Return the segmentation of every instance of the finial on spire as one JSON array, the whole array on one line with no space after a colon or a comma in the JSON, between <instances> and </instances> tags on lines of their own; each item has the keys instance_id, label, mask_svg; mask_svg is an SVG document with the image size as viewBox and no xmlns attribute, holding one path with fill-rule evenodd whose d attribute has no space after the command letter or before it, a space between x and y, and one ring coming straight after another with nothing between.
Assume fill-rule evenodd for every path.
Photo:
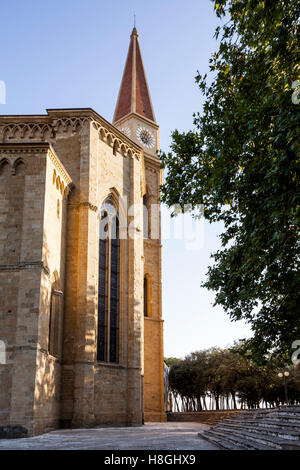
<instances>
[{"instance_id":1,"label":"finial on spire","mask_svg":"<svg viewBox=\"0 0 300 470\"><path fill-rule=\"evenodd\" d=\"M134 26L132 31L132 35L130 36L137 36L138 38L138 35L136 27L136 14L134 14Z\"/></svg>"}]
</instances>

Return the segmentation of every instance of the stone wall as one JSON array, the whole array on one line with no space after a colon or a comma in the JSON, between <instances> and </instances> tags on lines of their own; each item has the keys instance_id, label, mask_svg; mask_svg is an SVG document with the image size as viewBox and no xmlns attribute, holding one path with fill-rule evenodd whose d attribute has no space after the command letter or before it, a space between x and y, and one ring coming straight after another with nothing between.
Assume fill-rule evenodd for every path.
<instances>
[{"instance_id":1,"label":"stone wall","mask_svg":"<svg viewBox=\"0 0 300 470\"><path fill-rule=\"evenodd\" d=\"M0 208L1 228L0 295L1 299L0 322L0 333L7 346L7 364L0 366L1 381L0 398L1 407L0 426L22 426L31 435L46 429L50 420L53 425L54 413L46 408L51 401L54 381L59 382L59 375L46 361L49 332L49 294L51 289L50 276L51 257L46 243L45 222L53 225L52 210L57 215L57 194L54 202L50 203L50 188L54 187L53 180L53 164L51 159L58 161L47 143L39 144L9 144L0 146L0 162L6 160L0 176L1 204ZM59 246L61 242L61 234L57 227L51 227L56 231L54 239ZM45 379L45 371L56 379ZM52 260L57 250L52 247ZM59 190L61 209L63 196ZM44 416L41 423L41 414L38 410L43 410ZM65 180L64 187L68 186Z\"/></svg>"},{"instance_id":2,"label":"stone wall","mask_svg":"<svg viewBox=\"0 0 300 470\"><path fill-rule=\"evenodd\" d=\"M109 424L127 424L127 369L124 365L112 364L98 364L95 369L95 419L96 423Z\"/></svg>"},{"instance_id":3,"label":"stone wall","mask_svg":"<svg viewBox=\"0 0 300 470\"><path fill-rule=\"evenodd\" d=\"M46 430L58 428L60 420L61 373L63 331L64 305L65 265L66 206L71 179L52 149L51 149L48 153L45 181L45 193L43 223L43 265L47 268L47 272L43 271L41 281L40 304L38 334L38 341L34 401L34 434L38 434ZM58 321L55 330L55 335L57 339L58 348L55 356L51 355L49 344L50 334L50 316L51 296L55 290L59 304Z\"/></svg>"}]
</instances>

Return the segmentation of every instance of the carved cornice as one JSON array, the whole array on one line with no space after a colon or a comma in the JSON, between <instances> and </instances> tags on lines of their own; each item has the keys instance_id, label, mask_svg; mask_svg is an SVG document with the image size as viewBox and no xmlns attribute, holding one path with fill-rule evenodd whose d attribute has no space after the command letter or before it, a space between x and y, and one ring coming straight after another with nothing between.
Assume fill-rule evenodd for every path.
<instances>
[{"instance_id":1,"label":"carved cornice","mask_svg":"<svg viewBox=\"0 0 300 470\"><path fill-rule=\"evenodd\" d=\"M0 142L6 143L14 141L18 142L23 141L46 141L51 143L55 141L57 137L67 136L81 133L85 123L92 123L97 130L100 138L116 151L120 151L125 156L130 156L140 159L143 154L142 148L127 137L120 131L101 116L89 107L82 109L73 109L47 110L47 115L24 116L0 116Z\"/></svg>"},{"instance_id":2,"label":"carved cornice","mask_svg":"<svg viewBox=\"0 0 300 470\"><path fill-rule=\"evenodd\" d=\"M20 143L16 142L10 143L1 143L0 141L0 153L12 154L27 153L44 153L48 150L50 146L48 142L36 142L28 143L24 142Z\"/></svg>"},{"instance_id":3,"label":"carved cornice","mask_svg":"<svg viewBox=\"0 0 300 470\"><path fill-rule=\"evenodd\" d=\"M144 153L142 148L126 136L119 130L90 108L74 109L47 110L47 115L24 116L0 116L0 144L15 143L19 143L23 142L29 145L29 149L33 141L49 142L49 144L54 143L57 138L62 138L71 136L82 133L86 125L93 126L96 130L100 139L112 148L115 155L118 151L125 157L135 158L140 161L143 166L141 180L141 193L144 194L145 188L144 161ZM51 160L59 167L59 171L63 172L64 176L70 183L71 179L67 173L63 168L52 149L50 155ZM42 148L34 147L30 151L40 152ZM15 149L14 152L24 152L24 149Z\"/></svg>"},{"instance_id":4,"label":"carved cornice","mask_svg":"<svg viewBox=\"0 0 300 470\"><path fill-rule=\"evenodd\" d=\"M63 120L57 120L52 123L45 123L42 122L38 123L33 122L21 123L9 123L5 125L0 125L0 141L4 142L19 141L36 141L40 140L43 141L54 142L57 136L70 135L76 134L81 128L85 121L84 119L67 119Z\"/></svg>"}]
</instances>

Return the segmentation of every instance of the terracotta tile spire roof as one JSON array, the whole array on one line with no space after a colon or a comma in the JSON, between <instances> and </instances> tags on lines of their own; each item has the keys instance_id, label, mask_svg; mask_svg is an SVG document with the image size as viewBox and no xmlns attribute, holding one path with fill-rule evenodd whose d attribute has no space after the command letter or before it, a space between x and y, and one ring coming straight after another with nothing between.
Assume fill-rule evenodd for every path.
<instances>
[{"instance_id":1,"label":"terracotta tile spire roof","mask_svg":"<svg viewBox=\"0 0 300 470\"><path fill-rule=\"evenodd\" d=\"M155 117L152 104L148 85L145 72L139 44L138 34L136 28L134 27L131 35L129 48L126 62L118 98L113 120L114 123L130 113L136 113L155 122Z\"/></svg>"}]
</instances>

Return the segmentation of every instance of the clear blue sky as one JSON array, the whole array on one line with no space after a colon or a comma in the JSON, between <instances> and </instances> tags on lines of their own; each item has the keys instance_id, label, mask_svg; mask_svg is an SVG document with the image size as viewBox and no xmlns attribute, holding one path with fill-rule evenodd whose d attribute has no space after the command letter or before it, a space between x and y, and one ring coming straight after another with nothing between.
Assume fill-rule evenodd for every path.
<instances>
[{"instance_id":1,"label":"clear blue sky","mask_svg":"<svg viewBox=\"0 0 300 470\"><path fill-rule=\"evenodd\" d=\"M13 0L1 2L0 12L1 24L0 33L1 55L0 80L5 81L7 89L6 105L0 105L0 114L33 114L44 113L46 108L91 107L111 122L123 70L135 13L143 57L157 120L161 128L161 148L167 150L170 143L170 135L173 129L188 130L192 125L192 113L201 109L202 97L194 82L195 72L207 73L210 54L217 48L213 35L218 23L210 0L152 0L147 2L139 0L113 0L109 2L100 0ZM241 322L232 323L221 308L212 307L214 295L200 288L210 261L209 254L220 246L217 236L221 227L205 225L203 246L189 251L184 240L163 240L163 314L165 321L165 356L180 356L195 350L217 345L225 346L235 340L249 335L249 328Z\"/></svg>"}]
</instances>

